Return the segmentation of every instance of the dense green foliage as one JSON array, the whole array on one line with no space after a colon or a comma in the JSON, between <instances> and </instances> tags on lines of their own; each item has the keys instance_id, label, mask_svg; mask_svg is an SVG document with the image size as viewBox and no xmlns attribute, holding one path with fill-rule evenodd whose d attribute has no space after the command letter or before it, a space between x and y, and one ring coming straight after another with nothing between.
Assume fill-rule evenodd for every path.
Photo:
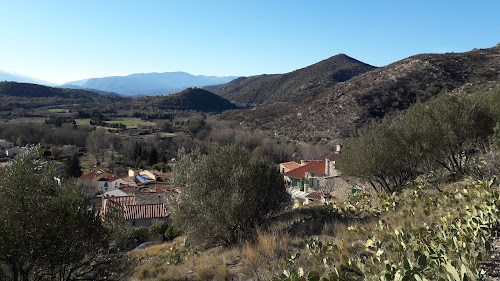
<instances>
[{"instance_id":1,"label":"dense green foliage","mask_svg":"<svg viewBox=\"0 0 500 281\"><path fill-rule=\"evenodd\" d=\"M213 147L206 155L197 150L188 154L182 153L174 169L174 185L182 187L182 192L174 207L174 212L172 216L175 227L182 231L191 241L212 245L216 244L225 245L236 243L240 238L244 238L253 232L256 226L263 222L270 216L288 206L290 202L290 195L286 192L283 179L276 167L271 166L261 160L249 158L246 152L236 146L224 146L219 148Z\"/></svg>"},{"instance_id":2,"label":"dense green foliage","mask_svg":"<svg viewBox=\"0 0 500 281\"><path fill-rule=\"evenodd\" d=\"M480 153L487 146L488 138L493 132L496 117L487 105L476 102L469 98L459 98L447 95L443 95L426 103L418 103L401 115L394 118L387 118L380 122L371 124L361 132L359 137L347 140L344 146L343 157L338 166L343 175L359 177L367 181L375 188L379 187L391 192L394 186L402 186L414 179L419 175L431 173L444 169L452 173L466 174L473 163L471 159Z\"/></svg>"},{"instance_id":3,"label":"dense green foliage","mask_svg":"<svg viewBox=\"0 0 500 281\"><path fill-rule=\"evenodd\" d=\"M237 108L231 102L206 90L195 88L189 88L178 93L169 95L164 97L150 97L143 99L150 104L156 106L161 110L194 110L202 112L222 112L222 111Z\"/></svg>"},{"instance_id":4,"label":"dense green foliage","mask_svg":"<svg viewBox=\"0 0 500 281\"><path fill-rule=\"evenodd\" d=\"M112 232L107 228L96 214L88 208L88 204L72 186L58 186L54 178L53 171L48 167L42 167L37 165L38 147L30 147L15 158L11 166L0 170L0 279L17 280L119 280L121 268L125 264L119 251L111 246L114 237Z\"/></svg>"},{"instance_id":5,"label":"dense green foliage","mask_svg":"<svg viewBox=\"0 0 500 281\"><path fill-rule=\"evenodd\" d=\"M64 173L66 177L72 177L76 178L80 177L83 173L79 158L77 153L75 152L71 154L71 155L65 162L65 164Z\"/></svg>"}]
</instances>

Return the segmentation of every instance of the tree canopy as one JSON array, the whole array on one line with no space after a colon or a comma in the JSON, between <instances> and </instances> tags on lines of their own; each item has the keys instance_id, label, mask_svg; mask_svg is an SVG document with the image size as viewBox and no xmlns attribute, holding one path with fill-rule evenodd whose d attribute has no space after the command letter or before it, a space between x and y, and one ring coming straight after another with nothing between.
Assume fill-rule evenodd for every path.
<instances>
[{"instance_id":1,"label":"tree canopy","mask_svg":"<svg viewBox=\"0 0 500 281\"><path fill-rule=\"evenodd\" d=\"M451 173L466 173L472 157L479 152L488 140L488 136L492 134L496 116L487 105L470 98L460 98L444 94L426 103L417 103L405 112L392 118L386 118L380 122L374 122L361 131L359 136L346 141L343 151L343 157L338 166L343 175L359 177L371 183L374 188L381 187L391 192L395 186L402 186L419 175L440 169L445 169Z\"/></svg>"},{"instance_id":2,"label":"tree canopy","mask_svg":"<svg viewBox=\"0 0 500 281\"><path fill-rule=\"evenodd\" d=\"M89 209L87 202L73 186L58 186L54 178L53 168L38 166L38 147L31 147L15 157L12 165L0 170L0 279L19 280L120 280L120 266L124 265L121 253L109 246L112 241L113 234L103 223L97 214Z\"/></svg>"},{"instance_id":3,"label":"tree canopy","mask_svg":"<svg viewBox=\"0 0 500 281\"><path fill-rule=\"evenodd\" d=\"M81 167L79 158L77 153L73 152L69 158L65 161L65 167L64 172L65 176L70 177L78 178L79 177L83 174L82 167Z\"/></svg>"},{"instance_id":4,"label":"tree canopy","mask_svg":"<svg viewBox=\"0 0 500 281\"><path fill-rule=\"evenodd\" d=\"M263 222L273 214L282 210L290 204L290 196L286 191L283 179L277 168L266 163L262 160L251 158L240 148L236 146L225 146L221 147L212 147L207 154L203 154L199 149L187 154L181 150L180 158L174 169L173 183L182 188L182 193L174 205L173 220L175 227L179 228L188 238L197 243L205 243L209 245L227 245L235 243L253 232L256 226Z\"/></svg>"}]
</instances>

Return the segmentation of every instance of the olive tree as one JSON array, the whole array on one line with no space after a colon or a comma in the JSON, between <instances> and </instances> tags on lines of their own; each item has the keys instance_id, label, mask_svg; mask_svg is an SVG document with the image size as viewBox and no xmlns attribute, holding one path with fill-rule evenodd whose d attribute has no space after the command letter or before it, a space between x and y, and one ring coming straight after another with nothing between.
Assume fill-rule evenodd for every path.
<instances>
[{"instance_id":1,"label":"olive tree","mask_svg":"<svg viewBox=\"0 0 500 281\"><path fill-rule=\"evenodd\" d=\"M371 184L375 189L382 188L390 192L397 186L403 186L421 174L437 174L436 182L440 180L441 171L460 174L467 173L470 169L472 164L471 159L481 153L482 146L488 141L488 136L492 134L495 120L490 108L469 98L459 98L448 95L443 95L426 103L417 103L405 112L391 118L386 118L380 122L373 122L360 132L359 136L345 141L342 159L338 165L339 169L344 176L354 176L365 180Z\"/></svg>"},{"instance_id":2,"label":"olive tree","mask_svg":"<svg viewBox=\"0 0 500 281\"><path fill-rule=\"evenodd\" d=\"M194 243L204 243L210 245L230 245L254 232L255 227L265 221L269 217L290 205L291 199L285 188L284 180L277 168L266 163L262 159L251 158L240 148L236 146L211 147L206 155L198 149L188 154L182 151L180 153L180 158L173 171L173 184L182 188L181 194L174 204L173 218L174 226L179 229Z\"/></svg>"},{"instance_id":3,"label":"olive tree","mask_svg":"<svg viewBox=\"0 0 500 281\"><path fill-rule=\"evenodd\" d=\"M411 144L409 143L412 139L406 138L402 133L398 124L388 120L384 120L384 122L375 122L371 123L362 131L358 137L349 139L344 143L342 160L338 163L337 167L344 176L352 176L360 178L371 184L371 185L377 192L383 190L391 192L395 186L402 186L415 177L417 173L418 157L410 150Z\"/></svg>"},{"instance_id":4,"label":"olive tree","mask_svg":"<svg viewBox=\"0 0 500 281\"><path fill-rule=\"evenodd\" d=\"M0 171L0 276L4 275L7 280L121 280L119 272L126 263L122 263L123 257L118 250L109 246L112 241L113 234L103 223L94 211L89 210L87 202L73 186L59 186L54 179L54 170L49 167L38 166L38 147L31 147L16 156L11 166L6 167Z\"/></svg>"}]
</instances>

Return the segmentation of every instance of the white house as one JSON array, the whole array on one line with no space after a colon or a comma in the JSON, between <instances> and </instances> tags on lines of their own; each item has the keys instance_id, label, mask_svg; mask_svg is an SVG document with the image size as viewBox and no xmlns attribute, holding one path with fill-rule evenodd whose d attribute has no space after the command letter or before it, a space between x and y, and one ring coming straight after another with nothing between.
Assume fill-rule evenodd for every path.
<instances>
[{"instance_id":1,"label":"white house","mask_svg":"<svg viewBox=\"0 0 500 281\"><path fill-rule=\"evenodd\" d=\"M5 141L7 140L0 139L0 150L4 150L14 147L14 144L11 142Z\"/></svg>"},{"instance_id":2,"label":"white house","mask_svg":"<svg viewBox=\"0 0 500 281\"><path fill-rule=\"evenodd\" d=\"M120 185L120 179L117 178L113 176L106 176L108 177L103 177L97 180L98 188L98 193L104 193L111 190L117 189Z\"/></svg>"},{"instance_id":3,"label":"white house","mask_svg":"<svg viewBox=\"0 0 500 281\"><path fill-rule=\"evenodd\" d=\"M6 150L6 155L9 157L13 157L21 152L21 148L17 146L10 148Z\"/></svg>"}]
</instances>

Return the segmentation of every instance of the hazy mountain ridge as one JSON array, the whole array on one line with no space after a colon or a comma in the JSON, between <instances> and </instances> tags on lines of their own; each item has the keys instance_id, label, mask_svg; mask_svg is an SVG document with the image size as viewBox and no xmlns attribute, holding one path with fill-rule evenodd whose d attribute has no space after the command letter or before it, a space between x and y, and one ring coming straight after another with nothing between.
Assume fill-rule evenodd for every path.
<instances>
[{"instance_id":1,"label":"hazy mountain ridge","mask_svg":"<svg viewBox=\"0 0 500 281\"><path fill-rule=\"evenodd\" d=\"M197 88L189 88L175 94L164 96L151 96L132 99L124 97L99 94L94 91L78 89L71 89L56 87L51 87L35 84L11 82L0 82L0 110L11 110L14 108L35 108L54 105L67 105L84 104L93 106L97 106L102 109L131 109L148 111L154 107L155 111L162 110L191 110L203 112L220 112L232 109L236 109L236 106L225 99L208 91Z\"/></svg>"},{"instance_id":2,"label":"hazy mountain ridge","mask_svg":"<svg viewBox=\"0 0 500 281\"><path fill-rule=\"evenodd\" d=\"M376 67L361 62L344 54L339 54L309 66L284 74L262 75L238 78L226 84L204 88L213 92L234 102L243 103L254 103L258 104L283 101L289 101L300 102L305 100L309 101L326 88L330 87L339 82L346 81L353 77L371 70L376 69Z\"/></svg>"},{"instance_id":3,"label":"hazy mountain ridge","mask_svg":"<svg viewBox=\"0 0 500 281\"><path fill-rule=\"evenodd\" d=\"M49 98L53 97L62 98L100 98L100 95L92 91L83 90L79 89L71 89L50 87L42 85L29 83L7 82L0 82L0 95L19 97L40 98Z\"/></svg>"},{"instance_id":4,"label":"hazy mountain ridge","mask_svg":"<svg viewBox=\"0 0 500 281\"><path fill-rule=\"evenodd\" d=\"M325 88L317 95L316 99L307 103L291 101L267 104L251 110L226 112L222 118L227 118L243 122L254 128L268 130L294 139L307 140L327 138L333 139L342 137L346 137L371 118L379 118L392 111L404 109L417 101L424 101L442 92L467 92L467 89L479 88L489 90L500 87L500 46L487 49L475 50L463 53L429 54L419 54L362 74L344 82Z\"/></svg>"},{"instance_id":5,"label":"hazy mountain ridge","mask_svg":"<svg viewBox=\"0 0 500 281\"><path fill-rule=\"evenodd\" d=\"M12 82L25 83L37 84L49 86L55 86L56 84L41 80L36 78L21 74L13 73L2 71L0 69L0 81Z\"/></svg>"},{"instance_id":6,"label":"hazy mountain ridge","mask_svg":"<svg viewBox=\"0 0 500 281\"><path fill-rule=\"evenodd\" d=\"M62 86L67 86L76 85L82 88L95 89L110 92L115 92L124 95L166 95L177 92L188 87L201 87L209 85L213 85L226 83L237 77L230 76L224 77L213 76L193 75L183 72L167 72L163 73L138 73L125 76L116 76L88 79L87 81L83 80L72 82L68 82Z\"/></svg>"}]
</instances>

